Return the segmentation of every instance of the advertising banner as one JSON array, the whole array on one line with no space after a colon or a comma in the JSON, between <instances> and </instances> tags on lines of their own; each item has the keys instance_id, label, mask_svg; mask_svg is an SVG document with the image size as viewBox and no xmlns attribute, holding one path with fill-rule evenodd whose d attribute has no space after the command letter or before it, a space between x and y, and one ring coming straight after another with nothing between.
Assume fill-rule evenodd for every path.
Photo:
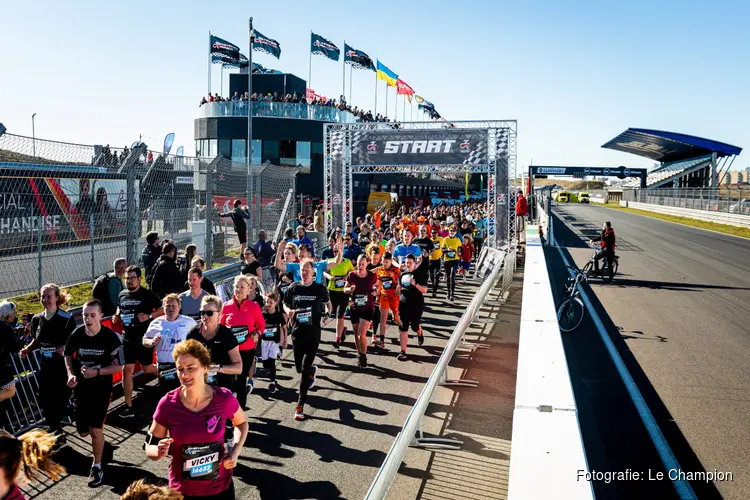
<instances>
[{"instance_id":1,"label":"advertising banner","mask_svg":"<svg viewBox=\"0 0 750 500\"><path fill-rule=\"evenodd\" d=\"M126 234L126 209L127 185L126 176L108 174L108 178L97 178L96 174L55 172L44 173L14 169L12 173L7 170L0 179L0 253L21 253L37 250L40 224L42 232L42 245L46 247L84 243L90 240L91 218L93 213L95 239L124 239Z\"/></svg>"},{"instance_id":2,"label":"advertising banner","mask_svg":"<svg viewBox=\"0 0 750 500\"><path fill-rule=\"evenodd\" d=\"M436 165L481 164L487 163L487 130L454 130L438 129L436 130L377 130L357 132L354 136L352 147L352 165Z\"/></svg>"}]
</instances>

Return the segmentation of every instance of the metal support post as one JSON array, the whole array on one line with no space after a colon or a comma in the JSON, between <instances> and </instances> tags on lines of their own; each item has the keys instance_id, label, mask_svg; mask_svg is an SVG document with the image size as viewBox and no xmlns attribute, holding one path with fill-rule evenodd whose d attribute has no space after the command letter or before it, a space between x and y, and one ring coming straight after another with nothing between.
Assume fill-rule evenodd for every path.
<instances>
[{"instance_id":1,"label":"metal support post","mask_svg":"<svg viewBox=\"0 0 750 500\"><path fill-rule=\"evenodd\" d=\"M420 420L417 434L415 436L412 442L411 447L427 449L439 449L460 450L464 443L464 442L456 439L450 438L425 437L422 428L422 421Z\"/></svg>"},{"instance_id":2,"label":"metal support post","mask_svg":"<svg viewBox=\"0 0 750 500\"><path fill-rule=\"evenodd\" d=\"M91 271L92 281L96 279L95 262L95 226L94 215L92 212L90 215L89 227L90 233L90 239L91 261Z\"/></svg>"},{"instance_id":3,"label":"metal support post","mask_svg":"<svg viewBox=\"0 0 750 500\"><path fill-rule=\"evenodd\" d=\"M39 216L37 220L38 221L37 242L37 249L38 271L38 289L41 289L42 285L44 284L43 279L42 254L42 245L43 237L42 233L43 229L43 217Z\"/></svg>"}]
</instances>

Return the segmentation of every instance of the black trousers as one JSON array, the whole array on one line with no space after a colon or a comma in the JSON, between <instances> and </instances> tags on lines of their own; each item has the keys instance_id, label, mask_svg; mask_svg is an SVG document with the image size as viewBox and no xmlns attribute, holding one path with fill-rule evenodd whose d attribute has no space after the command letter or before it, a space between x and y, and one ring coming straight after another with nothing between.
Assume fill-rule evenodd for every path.
<instances>
[{"instance_id":1,"label":"black trousers","mask_svg":"<svg viewBox=\"0 0 750 500\"><path fill-rule=\"evenodd\" d=\"M227 489L220 493L214 495L204 496L183 496L184 500L235 500L235 489L232 481Z\"/></svg>"},{"instance_id":2,"label":"black trousers","mask_svg":"<svg viewBox=\"0 0 750 500\"><path fill-rule=\"evenodd\" d=\"M297 373L301 374L298 405L303 405L305 404L311 380L312 372L312 368L319 344L319 340L313 339L307 339L299 337L293 337L293 350L295 366Z\"/></svg>"},{"instance_id":3,"label":"black trousers","mask_svg":"<svg viewBox=\"0 0 750 500\"><path fill-rule=\"evenodd\" d=\"M70 397L70 390L67 385L67 373L63 359L59 357L41 361L39 385L40 404L47 424L53 433L62 431L61 420L65 415Z\"/></svg>"},{"instance_id":4,"label":"black trousers","mask_svg":"<svg viewBox=\"0 0 750 500\"><path fill-rule=\"evenodd\" d=\"M433 292L437 292L439 284L441 267L441 263L440 258L436 260L430 260L428 270L430 278L432 284Z\"/></svg>"},{"instance_id":5,"label":"black trousers","mask_svg":"<svg viewBox=\"0 0 750 500\"><path fill-rule=\"evenodd\" d=\"M242 351L241 349L240 354L242 362L242 370L240 374L236 376L234 389L239 403L242 408L246 407L247 399L247 381L255 360L255 355L256 349Z\"/></svg>"},{"instance_id":6,"label":"black trousers","mask_svg":"<svg viewBox=\"0 0 750 500\"><path fill-rule=\"evenodd\" d=\"M601 249L595 254L594 261L594 268L598 273L599 267L599 260L606 259L611 270L614 253L610 250L605 249Z\"/></svg>"},{"instance_id":7,"label":"black trousers","mask_svg":"<svg viewBox=\"0 0 750 500\"><path fill-rule=\"evenodd\" d=\"M444 267L446 275L447 285L448 291L451 296L453 296L455 291L456 277L456 273L458 266L458 260L453 260L444 262Z\"/></svg>"}]
</instances>

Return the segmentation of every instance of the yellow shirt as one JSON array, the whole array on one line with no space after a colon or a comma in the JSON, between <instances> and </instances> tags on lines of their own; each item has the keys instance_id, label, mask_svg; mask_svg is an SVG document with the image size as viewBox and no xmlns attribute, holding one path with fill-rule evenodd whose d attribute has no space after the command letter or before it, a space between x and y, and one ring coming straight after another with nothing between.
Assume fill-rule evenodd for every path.
<instances>
[{"instance_id":1,"label":"yellow shirt","mask_svg":"<svg viewBox=\"0 0 750 500\"><path fill-rule=\"evenodd\" d=\"M443 238L438 236L434 236L436 237L431 238L434 246L434 250L430 253L429 260L439 260L442 256L442 252L441 248L443 243Z\"/></svg>"},{"instance_id":2,"label":"yellow shirt","mask_svg":"<svg viewBox=\"0 0 750 500\"><path fill-rule=\"evenodd\" d=\"M331 291L343 292L346 277L354 268L350 259L342 259L341 263L331 268L328 272L334 279L328 281L327 287Z\"/></svg>"},{"instance_id":3,"label":"yellow shirt","mask_svg":"<svg viewBox=\"0 0 750 500\"><path fill-rule=\"evenodd\" d=\"M459 259L459 249L462 245L462 240L457 237L447 237L443 239L442 249L444 261L453 261Z\"/></svg>"}]
</instances>

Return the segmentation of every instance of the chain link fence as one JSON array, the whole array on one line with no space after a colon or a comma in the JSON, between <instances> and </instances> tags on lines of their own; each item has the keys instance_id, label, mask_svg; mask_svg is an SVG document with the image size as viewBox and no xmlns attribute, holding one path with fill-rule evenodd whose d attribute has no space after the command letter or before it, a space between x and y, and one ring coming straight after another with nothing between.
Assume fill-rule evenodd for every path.
<instances>
[{"instance_id":1,"label":"chain link fence","mask_svg":"<svg viewBox=\"0 0 750 500\"><path fill-rule=\"evenodd\" d=\"M625 190L623 194L623 200L658 205L737 214L750 215L750 185L746 186L722 186L715 188L670 188Z\"/></svg>"},{"instance_id":2,"label":"chain link fence","mask_svg":"<svg viewBox=\"0 0 750 500\"><path fill-rule=\"evenodd\" d=\"M193 242L209 267L232 253L239 243L230 219L219 215L231 210L235 198L249 205L249 241L254 243L261 228L274 240L293 217L297 169L266 164L249 166L222 158L197 158L167 155L151 151L142 143L123 149L106 146L89 146L37 139L5 133L0 138L0 256L7 277L0 285L0 297L11 297L37 291L43 283L52 282L64 286L93 281L97 276L112 270L114 259L125 257L129 264L138 264L147 233L156 230L161 240L170 239L181 249Z\"/></svg>"}]
</instances>

